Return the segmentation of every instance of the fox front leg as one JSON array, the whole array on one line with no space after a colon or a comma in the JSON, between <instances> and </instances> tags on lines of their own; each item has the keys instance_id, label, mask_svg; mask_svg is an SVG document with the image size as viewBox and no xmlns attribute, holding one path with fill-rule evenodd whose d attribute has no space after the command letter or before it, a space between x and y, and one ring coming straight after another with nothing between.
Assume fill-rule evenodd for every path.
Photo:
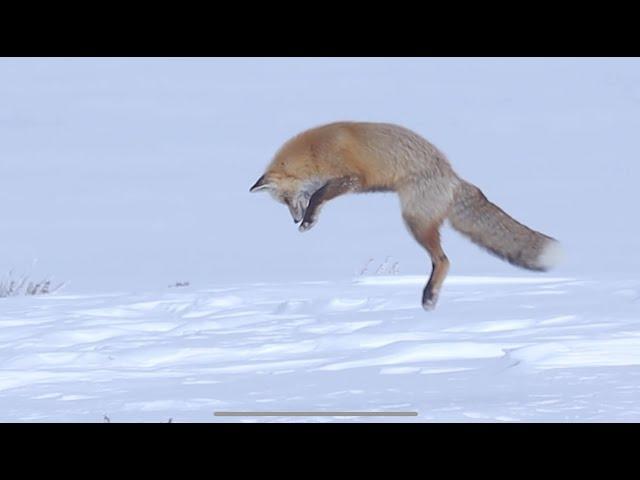
<instances>
[{"instance_id":1,"label":"fox front leg","mask_svg":"<svg viewBox=\"0 0 640 480\"><path fill-rule=\"evenodd\" d=\"M356 191L359 185L357 179L353 177L340 177L342 178L332 179L327 182L320 188L314 192L310 199L302 221L299 227L299 231L303 232L308 230L316 224L320 210L324 203L338 196L352 191Z\"/></svg>"}]
</instances>

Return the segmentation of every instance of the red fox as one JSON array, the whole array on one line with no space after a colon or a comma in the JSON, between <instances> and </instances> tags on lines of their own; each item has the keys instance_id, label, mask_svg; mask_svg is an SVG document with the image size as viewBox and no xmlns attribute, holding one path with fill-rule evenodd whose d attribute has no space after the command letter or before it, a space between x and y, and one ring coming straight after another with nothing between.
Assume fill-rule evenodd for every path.
<instances>
[{"instance_id":1,"label":"red fox","mask_svg":"<svg viewBox=\"0 0 640 480\"><path fill-rule=\"evenodd\" d=\"M559 259L561 251L557 241L518 222L487 199L480 189L459 177L453 170L444 154L421 136L401 126L383 123L337 122L305 131L285 143L276 154L266 171L250 189L251 192L268 191L278 201L287 205L295 223L299 223L299 231L304 232L316 224L321 207L329 200L349 192L393 191L399 195L404 222L417 241L427 250L432 262L432 271L422 295L422 306L426 311L435 307L441 287L449 268L449 261L441 246L439 230L445 219L457 230L496 256L517 266L532 270L545 271L555 265Z\"/></svg>"}]
</instances>

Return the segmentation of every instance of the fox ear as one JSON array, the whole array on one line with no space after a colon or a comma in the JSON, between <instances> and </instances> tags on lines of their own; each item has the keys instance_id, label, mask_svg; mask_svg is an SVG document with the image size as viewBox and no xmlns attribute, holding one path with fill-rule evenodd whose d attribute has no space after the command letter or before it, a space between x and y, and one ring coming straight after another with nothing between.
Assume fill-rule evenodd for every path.
<instances>
[{"instance_id":1,"label":"fox ear","mask_svg":"<svg viewBox=\"0 0 640 480\"><path fill-rule=\"evenodd\" d=\"M272 186L268 179L266 178L266 174L260 177L254 185L250 188L250 192L256 192L268 189Z\"/></svg>"}]
</instances>

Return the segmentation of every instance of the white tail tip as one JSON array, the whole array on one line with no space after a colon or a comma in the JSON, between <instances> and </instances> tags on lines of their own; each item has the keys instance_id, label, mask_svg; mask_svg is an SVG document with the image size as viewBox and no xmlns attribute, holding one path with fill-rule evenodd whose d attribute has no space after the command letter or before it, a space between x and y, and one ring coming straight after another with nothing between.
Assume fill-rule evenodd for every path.
<instances>
[{"instance_id":1,"label":"white tail tip","mask_svg":"<svg viewBox=\"0 0 640 480\"><path fill-rule=\"evenodd\" d=\"M559 242L554 240L547 242L538 259L538 264L542 269L547 270L555 267L563 261L564 257L564 251Z\"/></svg>"}]
</instances>

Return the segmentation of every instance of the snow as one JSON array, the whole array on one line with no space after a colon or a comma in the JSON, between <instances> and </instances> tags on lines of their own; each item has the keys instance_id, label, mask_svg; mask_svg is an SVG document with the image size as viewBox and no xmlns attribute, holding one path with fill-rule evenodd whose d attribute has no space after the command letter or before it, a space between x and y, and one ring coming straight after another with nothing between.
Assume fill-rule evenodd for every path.
<instances>
[{"instance_id":1,"label":"snow","mask_svg":"<svg viewBox=\"0 0 640 480\"><path fill-rule=\"evenodd\" d=\"M63 289L51 295L0 298L0 421L143 421L408 421L640 421L640 229L637 222L640 112L640 63L624 59L81 59L4 59L0 64L0 244L0 275L66 283ZM312 231L299 233L286 208L267 197L247 192L283 142L303 129L339 119L394 122L418 131L446 153L457 172L519 221L559 240L566 258L548 273L530 273L499 261L448 228L441 233L451 267L435 311L425 312L419 304L430 262L403 226L397 198L391 194L351 195L329 202ZM417 411L417 417L322 417L244 418L214 417L215 411ZM385 258L394 264L394 273L374 274Z\"/></svg>"},{"instance_id":2,"label":"snow","mask_svg":"<svg viewBox=\"0 0 640 480\"><path fill-rule=\"evenodd\" d=\"M421 285L400 275L395 278L365 277L327 283L225 284L224 288L184 288L160 292L3 299L0 323L0 408L4 420L101 421L105 414L114 421L232 421L227 417L214 417L215 411L269 411L417 411L418 417L376 417L374 421L589 421L636 420L640 414L640 330L637 323L640 293L640 281L634 279L605 281L530 277L450 277L436 311L427 313L419 305ZM283 417L260 417L260 421L372 421L366 417Z\"/></svg>"}]
</instances>

